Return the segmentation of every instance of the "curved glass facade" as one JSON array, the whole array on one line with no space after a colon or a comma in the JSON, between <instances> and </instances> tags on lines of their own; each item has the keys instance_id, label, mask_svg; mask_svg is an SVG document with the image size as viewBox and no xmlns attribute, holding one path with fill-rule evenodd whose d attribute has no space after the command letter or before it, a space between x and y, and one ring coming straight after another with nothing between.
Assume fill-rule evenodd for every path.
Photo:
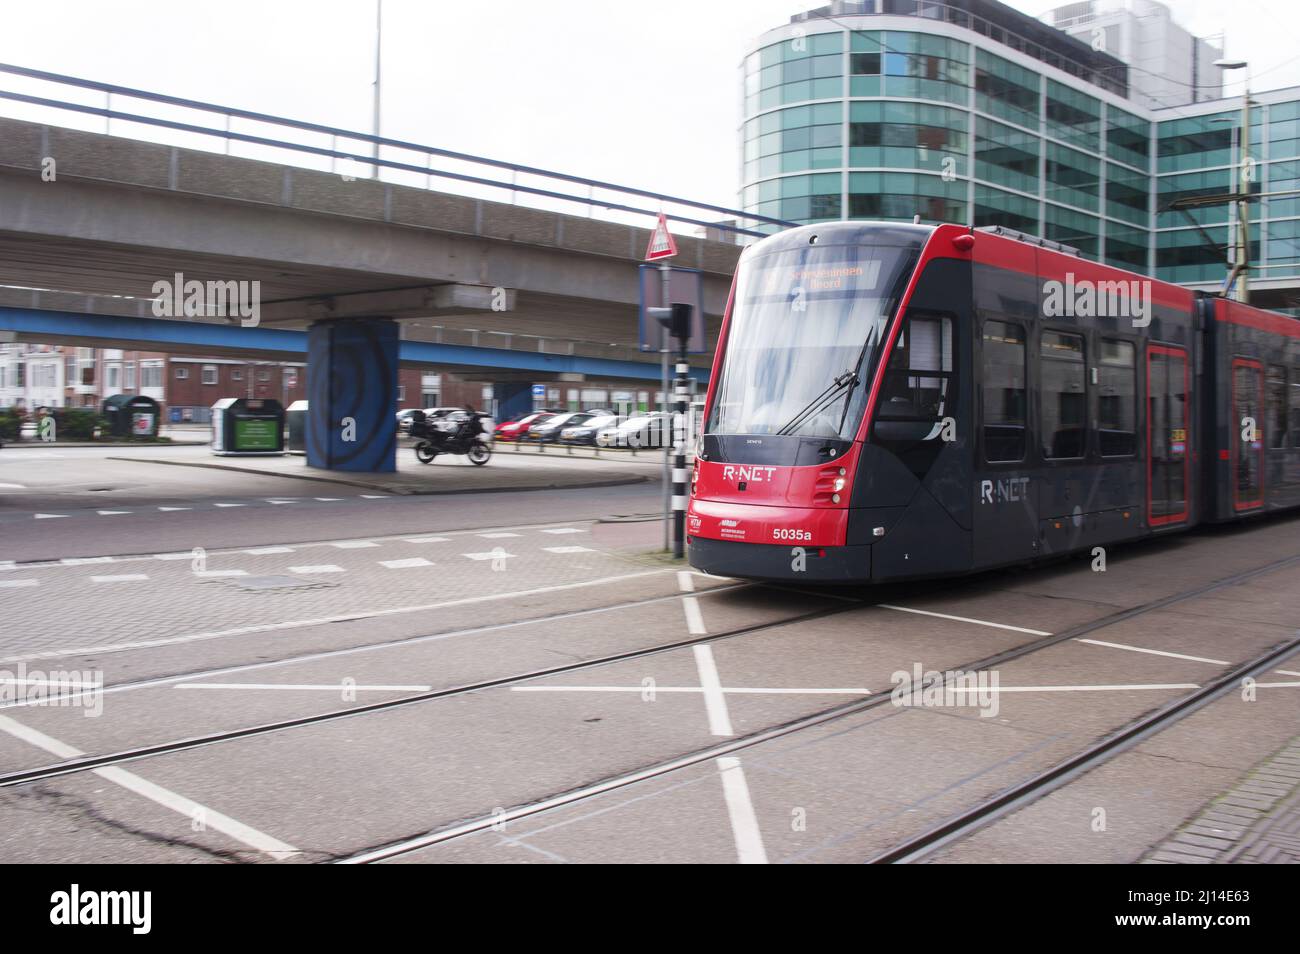
<instances>
[{"instance_id":1,"label":"curved glass facade","mask_svg":"<svg viewBox=\"0 0 1300 954\"><path fill-rule=\"evenodd\" d=\"M1102 99L992 51L992 42L972 34L969 40L919 29L857 29L881 18L861 16L839 19L820 32L774 31L744 59L743 207L761 214L799 222L865 218L1007 226L1074 245L1087 256L1146 271L1151 238L1151 123Z\"/></svg>"},{"instance_id":2,"label":"curved glass facade","mask_svg":"<svg viewBox=\"0 0 1300 954\"><path fill-rule=\"evenodd\" d=\"M970 19L859 13L824 20L812 13L765 35L744 59L742 208L799 223L841 219L880 219L1004 226L1072 245L1087 257L1180 283L1220 283L1225 277L1226 248L1235 240L1234 206L1224 203L1181 211L1164 211L1172 200L1231 193L1240 104L1222 100L1154 112L1134 104L1102 73L1081 73L1056 56L1037 56L1011 33L976 29ZM1300 95L1277 92L1252 107L1250 146L1254 192L1263 194L1251 205L1252 279L1300 279L1300 195L1288 194L1300 189Z\"/></svg>"}]
</instances>

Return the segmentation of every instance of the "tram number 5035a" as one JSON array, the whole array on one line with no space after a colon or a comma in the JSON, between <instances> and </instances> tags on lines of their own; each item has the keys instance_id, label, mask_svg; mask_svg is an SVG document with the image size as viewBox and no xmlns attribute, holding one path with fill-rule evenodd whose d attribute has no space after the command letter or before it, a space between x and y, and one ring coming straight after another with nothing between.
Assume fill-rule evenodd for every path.
<instances>
[{"instance_id":1,"label":"tram number 5035a","mask_svg":"<svg viewBox=\"0 0 1300 954\"><path fill-rule=\"evenodd\" d=\"M811 541L811 532L799 529L775 528L773 531L773 539L780 541L796 541L807 542Z\"/></svg>"}]
</instances>

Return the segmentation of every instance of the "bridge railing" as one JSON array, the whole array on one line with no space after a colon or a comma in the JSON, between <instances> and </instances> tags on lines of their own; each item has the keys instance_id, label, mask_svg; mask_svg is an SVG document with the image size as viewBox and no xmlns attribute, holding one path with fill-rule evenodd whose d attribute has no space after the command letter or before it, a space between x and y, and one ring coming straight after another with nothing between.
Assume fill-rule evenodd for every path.
<instances>
[{"instance_id":1,"label":"bridge railing","mask_svg":"<svg viewBox=\"0 0 1300 954\"><path fill-rule=\"evenodd\" d=\"M464 329L440 326L434 326L429 334L412 339L441 344L534 352L543 354L587 357L623 361L645 362L658 356L644 352L633 346L574 339L557 336L546 336L476 329Z\"/></svg>"},{"instance_id":2,"label":"bridge railing","mask_svg":"<svg viewBox=\"0 0 1300 954\"><path fill-rule=\"evenodd\" d=\"M675 223L699 226L710 237L738 242L797 224L740 210L623 185L357 131L172 96L8 64L0 63L0 100L21 106L13 117L48 123L52 114L64 116L64 124L76 125L76 117L88 117L110 135L134 130L134 138L329 171L348 178L382 177L384 182L432 189L434 184L455 183L454 193L511 202L651 227L661 210Z\"/></svg>"}]
</instances>

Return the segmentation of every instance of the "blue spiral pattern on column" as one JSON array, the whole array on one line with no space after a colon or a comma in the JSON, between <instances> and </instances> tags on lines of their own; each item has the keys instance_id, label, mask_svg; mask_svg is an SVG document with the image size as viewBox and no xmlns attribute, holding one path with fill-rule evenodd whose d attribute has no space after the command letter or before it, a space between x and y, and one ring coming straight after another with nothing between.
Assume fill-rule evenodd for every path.
<instances>
[{"instance_id":1,"label":"blue spiral pattern on column","mask_svg":"<svg viewBox=\"0 0 1300 954\"><path fill-rule=\"evenodd\" d=\"M390 319L350 319L318 322L310 327L308 337L308 392L307 461L310 466L354 472L394 472L396 446L395 413L398 352L398 325ZM349 418L354 423L350 434L344 424Z\"/></svg>"}]
</instances>

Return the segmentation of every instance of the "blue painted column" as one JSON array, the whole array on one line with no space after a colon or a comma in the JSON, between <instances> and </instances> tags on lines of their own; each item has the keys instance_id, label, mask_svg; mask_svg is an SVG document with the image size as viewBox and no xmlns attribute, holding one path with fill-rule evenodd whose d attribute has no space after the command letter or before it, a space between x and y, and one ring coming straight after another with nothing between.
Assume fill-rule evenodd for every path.
<instances>
[{"instance_id":1,"label":"blue painted column","mask_svg":"<svg viewBox=\"0 0 1300 954\"><path fill-rule=\"evenodd\" d=\"M532 385L528 383L513 382L493 382L493 394L497 404L497 420L505 421L515 416L530 413L533 408Z\"/></svg>"},{"instance_id":2,"label":"blue painted column","mask_svg":"<svg viewBox=\"0 0 1300 954\"><path fill-rule=\"evenodd\" d=\"M306 454L308 466L350 472L394 472L396 468L396 433L395 422L399 337L398 323L386 318L319 320L308 329L307 370L308 407L306 435Z\"/></svg>"}]
</instances>

